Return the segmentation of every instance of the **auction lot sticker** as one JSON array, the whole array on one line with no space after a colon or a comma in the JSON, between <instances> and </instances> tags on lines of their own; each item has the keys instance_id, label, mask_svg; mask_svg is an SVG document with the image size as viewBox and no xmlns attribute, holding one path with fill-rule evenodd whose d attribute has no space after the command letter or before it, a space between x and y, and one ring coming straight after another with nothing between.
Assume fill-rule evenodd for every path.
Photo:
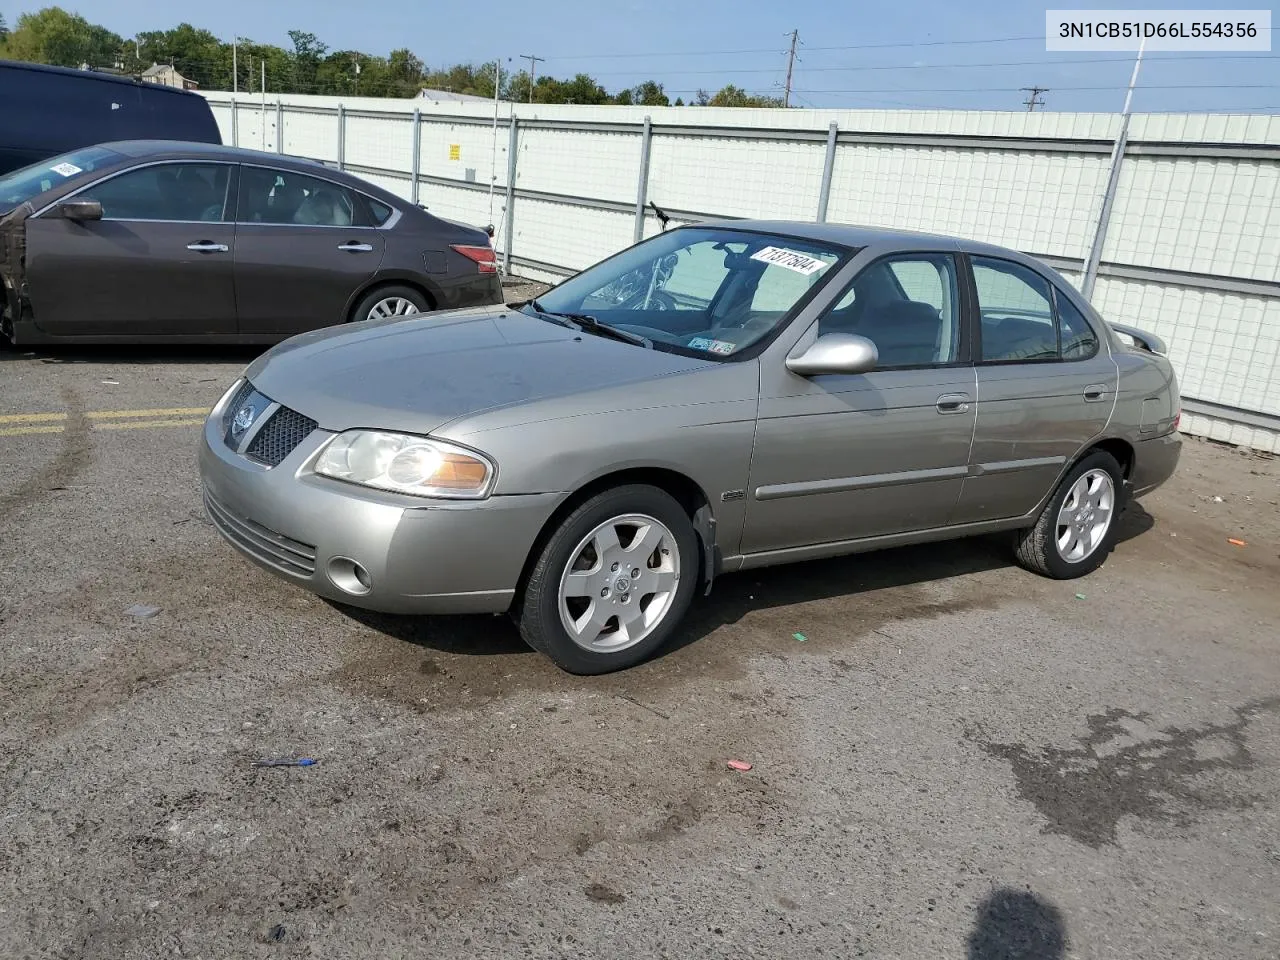
<instances>
[{"instance_id":1,"label":"auction lot sticker","mask_svg":"<svg viewBox=\"0 0 1280 960\"><path fill-rule=\"evenodd\" d=\"M783 267L807 276L811 275L827 266L827 262L799 252L780 247L769 246L764 248L752 255L751 259Z\"/></svg>"},{"instance_id":2,"label":"auction lot sticker","mask_svg":"<svg viewBox=\"0 0 1280 960\"><path fill-rule=\"evenodd\" d=\"M1112 9L1046 10L1046 51L1194 51L1270 51L1272 47L1271 10L1189 10Z\"/></svg>"}]
</instances>

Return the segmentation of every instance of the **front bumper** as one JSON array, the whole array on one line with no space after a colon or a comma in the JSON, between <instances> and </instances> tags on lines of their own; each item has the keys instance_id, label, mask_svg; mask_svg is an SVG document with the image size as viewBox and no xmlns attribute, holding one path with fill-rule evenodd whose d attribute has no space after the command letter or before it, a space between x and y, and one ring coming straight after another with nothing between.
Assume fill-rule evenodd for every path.
<instances>
[{"instance_id":1,"label":"front bumper","mask_svg":"<svg viewBox=\"0 0 1280 960\"><path fill-rule=\"evenodd\" d=\"M366 489L302 470L332 433L316 429L277 466L271 469L237 454L223 440L220 408L215 408L204 426L198 458L208 516L224 539L259 566L318 595L355 606L386 613L498 613L509 609L528 555L542 527L560 500L559 494L490 497L482 501L436 501ZM350 560L368 572L368 592L354 593L338 585L361 586L343 574Z\"/></svg>"},{"instance_id":2,"label":"front bumper","mask_svg":"<svg viewBox=\"0 0 1280 960\"><path fill-rule=\"evenodd\" d=\"M1134 463L1130 480L1133 497L1137 498L1152 492L1173 476L1179 461L1182 445L1181 434L1175 431L1164 436L1139 442L1135 445Z\"/></svg>"}]
</instances>

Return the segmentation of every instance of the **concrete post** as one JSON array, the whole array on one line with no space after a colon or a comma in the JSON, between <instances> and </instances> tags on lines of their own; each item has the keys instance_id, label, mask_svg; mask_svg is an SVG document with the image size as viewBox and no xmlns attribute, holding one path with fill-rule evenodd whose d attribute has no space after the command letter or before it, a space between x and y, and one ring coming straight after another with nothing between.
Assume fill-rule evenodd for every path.
<instances>
[{"instance_id":1,"label":"concrete post","mask_svg":"<svg viewBox=\"0 0 1280 960\"><path fill-rule=\"evenodd\" d=\"M645 208L647 201L647 187L649 176L652 135L651 117L645 116L643 123L640 163L636 198L633 242L638 243L644 238L645 218Z\"/></svg>"},{"instance_id":2,"label":"concrete post","mask_svg":"<svg viewBox=\"0 0 1280 960\"><path fill-rule=\"evenodd\" d=\"M826 222L837 145L838 127L837 123L832 121L829 126L816 220L818 222Z\"/></svg>"},{"instance_id":3,"label":"concrete post","mask_svg":"<svg viewBox=\"0 0 1280 960\"><path fill-rule=\"evenodd\" d=\"M412 173L411 188L411 202L415 205L419 204L420 190L419 180L420 166L421 131L421 109L414 108L412 120L413 125L412 140L412 152L411 169Z\"/></svg>"},{"instance_id":4,"label":"concrete post","mask_svg":"<svg viewBox=\"0 0 1280 960\"><path fill-rule=\"evenodd\" d=\"M230 101L231 109L232 141L232 145L238 147L238 106L235 98L233 96Z\"/></svg>"},{"instance_id":5,"label":"concrete post","mask_svg":"<svg viewBox=\"0 0 1280 960\"><path fill-rule=\"evenodd\" d=\"M503 265L504 274L511 275L514 226L514 212L515 184L517 167L518 133L518 118L513 114L510 119L509 128L509 150L505 205Z\"/></svg>"},{"instance_id":6,"label":"concrete post","mask_svg":"<svg viewBox=\"0 0 1280 960\"><path fill-rule=\"evenodd\" d=\"M282 101L278 100L276 106L276 152L283 155L284 139L283 120L284 114Z\"/></svg>"}]
</instances>

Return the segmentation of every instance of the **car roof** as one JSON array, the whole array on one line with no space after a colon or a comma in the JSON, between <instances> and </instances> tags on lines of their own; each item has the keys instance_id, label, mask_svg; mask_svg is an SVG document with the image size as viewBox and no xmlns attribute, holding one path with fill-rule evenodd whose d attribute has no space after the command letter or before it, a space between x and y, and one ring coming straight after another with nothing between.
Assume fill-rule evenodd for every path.
<instances>
[{"instance_id":1,"label":"car roof","mask_svg":"<svg viewBox=\"0 0 1280 960\"><path fill-rule=\"evenodd\" d=\"M728 220L701 221L688 226L746 230L787 235L803 239L836 244L854 248L872 248L884 252L928 249L959 250L972 253L988 253L1011 259L1028 262L1032 259L1017 251L981 242L947 235L862 225L826 222L738 219Z\"/></svg>"},{"instance_id":2,"label":"car roof","mask_svg":"<svg viewBox=\"0 0 1280 960\"><path fill-rule=\"evenodd\" d=\"M274 165L288 164L297 165L301 168L324 166L320 161L268 151L195 141L147 139L104 142L98 145L131 158L162 157L186 157L204 159L215 159L246 162L262 162L268 160Z\"/></svg>"}]
</instances>

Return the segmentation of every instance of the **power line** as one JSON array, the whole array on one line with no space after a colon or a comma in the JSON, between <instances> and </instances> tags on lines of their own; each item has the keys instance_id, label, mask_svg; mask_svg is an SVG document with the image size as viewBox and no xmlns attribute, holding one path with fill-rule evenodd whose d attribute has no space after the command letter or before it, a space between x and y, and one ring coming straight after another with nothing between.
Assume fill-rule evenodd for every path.
<instances>
[{"instance_id":1,"label":"power line","mask_svg":"<svg viewBox=\"0 0 1280 960\"><path fill-rule=\"evenodd\" d=\"M1029 92L1029 98L1023 102L1028 107L1028 112L1034 112L1036 106L1043 106L1046 101L1039 95L1049 92L1049 88L1044 88L1037 86L1020 88L1024 92Z\"/></svg>"},{"instance_id":2,"label":"power line","mask_svg":"<svg viewBox=\"0 0 1280 960\"><path fill-rule=\"evenodd\" d=\"M961 63L865 65L849 66L810 66L805 68L805 73L830 72L853 72L1011 67L1024 66L1046 66L1105 63L1118 63L1133 64L1133 55L1121 57L1092 57L1051 60L987 61ZM1160 58L1148 57L1149 62L1243 60L1270 61L1280 60L1280 56L1264 56L1240 54L1200 56L1180 55ZM727 68L695 70L664 70L665 74L677 76L774 73L776 68ZM618 71L595 71L592 76L600 77L634 75L634 70Z\"/></svg>"},{"instance_id":3,"label":"power line","mask_svg":"<svg viewBox=\"0 0 1280 960\"><path fill-rule=\"evenodd\" d=\"M938 41L913 41L816 47L807 48L814 51L856 50L993 44L1036 40L1044 41L1043 35L1029 36ZM575 61L667 56L674 57L736 55L774 53L772 48L752 48L754 49L681 51L664 50L660 51L558 56L553 56L546 59Z\"/></svg>"}]
</instances>

